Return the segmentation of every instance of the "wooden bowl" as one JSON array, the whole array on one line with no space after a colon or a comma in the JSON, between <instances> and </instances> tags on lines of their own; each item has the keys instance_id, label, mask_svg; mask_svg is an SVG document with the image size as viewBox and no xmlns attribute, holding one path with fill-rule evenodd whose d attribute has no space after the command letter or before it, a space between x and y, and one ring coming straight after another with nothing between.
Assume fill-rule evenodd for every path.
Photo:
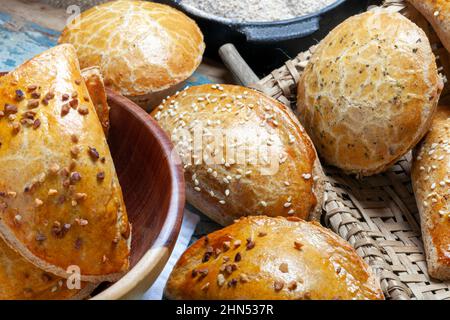
<instances>
[{"instance_id":1,"label":"wooden bowl","mask_svg":"<svg viewBox=\"0 0 450 320\"><path fill-rule=\"evenodd\" d=\"M173 146L169 139L153 118L138 106L126 98L107 88L108 103L111 108L110 115L110 129L108 137L108 142L121 185L129 219L132 225L132 238L130 264L130 271L118 281L107 287L102 285L95 291L93 299L140 299L145 292L153 283L159 275L169 258L178 236L182 220L185 201L185 184L180 161L177 155L172 152ZM0 71L0 77L7 73Z\"/></svg>"},{"instance_id":2,"label":"wooden bowl","mask_svg":"<svg viewBox=\"0 0 450 320\"><path fill-rule=\"evenodd\" d=\"M167 135L151 117L138 106L126 98L107 89L108 101L110 108L110 121L111 127L109 132L108 141L123 192L129 219L132 224L132 238L130 266L129 272L117 282L95 295L92 299L140 299L142 295L153 283L159 275L170 256L178 236L181 225L185 200L185 193L184 178L181 166L177 156L172 154L173 147Z\"/></svg>"}]
</instances>

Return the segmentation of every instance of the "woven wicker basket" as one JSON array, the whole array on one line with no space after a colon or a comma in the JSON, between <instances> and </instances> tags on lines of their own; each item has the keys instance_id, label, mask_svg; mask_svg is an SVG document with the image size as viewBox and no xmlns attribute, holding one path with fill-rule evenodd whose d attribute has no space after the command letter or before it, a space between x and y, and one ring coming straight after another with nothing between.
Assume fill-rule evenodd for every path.
<instances>
[{"instance_id":1,"label":"woven wicker basket","mask_svg":"<svg viewBox=\"0 0 450 320\"><path fill-rule=\"evenodd\" d=\"M411 299L450 299L450 282L444 283L429 278L421 237L420 222L410 179L411 155L407 155L385 173L360 180L348 175L333 167L324 167L328 180L326 184L326 194L324 206L324 224L348 241L358 253L373 269L379 279L386 298L398 300ZM312 47L309 51L301 53L252 87L262 91L295 109L297 83L315 47ZM411 19L427 32L444 74L448 67L448 54L443 48L434 32L423 17L415 10L400 0L389 0L383 5L382 10L392 10L400 12ZM369 9L380 10L379 7Z\"/></svg>"}]
</instances>

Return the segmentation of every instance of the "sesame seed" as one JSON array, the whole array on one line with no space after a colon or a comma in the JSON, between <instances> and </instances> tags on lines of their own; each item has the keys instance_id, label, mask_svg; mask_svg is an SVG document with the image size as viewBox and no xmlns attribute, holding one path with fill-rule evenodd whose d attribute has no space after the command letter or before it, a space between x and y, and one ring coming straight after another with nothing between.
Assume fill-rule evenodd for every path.
<instances>
[{"instance_id":1,"label":"sesame seed","mask_svg":"<svg viewBox=\"0 0 450 320\"><path fill-rule=\"evenodd\" d=\"M52 164L49 169L50 173L53 174L57 174L59 172L60 168L58 164Z\"/></svg>"},{"instance_id":2,"label":"sesame seed","mask_svg":"<svg viewBox=\"0 0 450 320\"><path fill-rule=\"evenodd\" d=\"M80 200L85 200L87 198L87 194L85 193L76 193L74 197L77 201Z\"/></svg>"},{"instance_id":3,"label":"sesame seed","mask_svg":"<svg viewBox=\"0 0 450 320\"><path fill-rule=\"evenodd\" d=\"M43 205L43 201L37 198L35 200L35 206L37 207L41 207Z\"/></svg>"},{"instance_id":4,"label":"sesame seed","mask_svg":"<svg viewBox=\"0 0 450 320\"><path fill-rule=\"evenodd\" d=\"M12 198L16 198L17 194L17 193L13 191L8 191L10 192L7 192L8 197Z\"/></svg>"},{"instance_id":5,"label":"sesame seed","mask_svg":"<svg viewBox=\"0 0 450 320\"><path fill-rule=\"evenodd\" d=\"M228 189L225 190L225 195L228 196L230 195L230 190Z\"/></svg>"},{"instance_id":6,"label":"sesame seed","mask_svg":"<svg viewBox=\"0 0 450 320\"><path fill-rule=\"evenodd\" d=\"M243 272L240 276L240 280L242 283L246 283L249 282L249 277L244 273Z\"/></svg>"},{"instance_id":7,"label":"sesame seed","mask_svg":"<svg viewBox=\"0 0 450 320\"><path fill-rule=\"evenodd\" d=\"M223 286L225 282L225 276L224 278L223 274L219 274L217 278L217 283L219 287Z\"/></svg>"}]
</instances>

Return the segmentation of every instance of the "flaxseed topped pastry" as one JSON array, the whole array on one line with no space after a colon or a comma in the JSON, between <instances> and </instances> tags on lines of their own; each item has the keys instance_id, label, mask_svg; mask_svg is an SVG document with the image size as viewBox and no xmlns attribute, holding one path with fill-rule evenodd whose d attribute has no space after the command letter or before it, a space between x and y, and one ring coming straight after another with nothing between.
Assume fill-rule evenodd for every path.
<instances>
[{"instance_id":1,"label":"flaxseed topped pastry","mask_svg":"<svg viewBox=\"0 0 450 320\"><path fill-rule=\"evenodd\" d=\"M45 271L66 278L70 275L66 272L68 267L79 267L82 281L98 282L118 279L128 268L130 228L120 187L104 133L80 71L74 48L70 45L61 45L47 51L32 59L0 79L0 183L0 235L9 245L26 259Z\"/></svg>"},{"instance_id":2,"label":"flaxseed topped pastry","mask_svg":"<svg viewBox=\"0 0 450 320\"><path fill-rule=\"evenodd\" d=\"M205 214L222 225L229 225L237 218L248 215L293 216L309 219L317 219L321 216L324 177L320 163L313 145L308 136L290 109L266 95L244 87L228 85L202 85L187 89L165 100L162 105L153 111L152 115L171 137L174 144L182 159L185 171L187 200Z\"/></svg>"},{"instance_id":3,"label":"flaxseed topped pastry","mask_svg":"<svg viewBox=\"0 0 450 320\"><path fill-rule=\"evenodd\" d=\"M428 268L430 276L442 280L450 280L450 107L446 106L440 106L432 124L431 130L416 150L412 168L412 180L415 194L421 218L422 233L427 256Z\"/></svg>"},{"instance_id":4,"label":"flaxseed topped pastry","mask_svg":"<svg viewBox=\"0 0 450 320\"><path fill-rule=\"evenodd\" d=\"M371 175L384 171L419 142L429 128L444 83L438 73L434 56L425 33L411 21L399 14L382 11L372 11L349 18L335 29L322 41L313 55L299 83L298 90L298 115L302 124L310 135L321 157L328 163L342 169L346 172L363 176Z\"/></svg>"},{"instance_id":5,"label":"flaxseed topped pastry","mask_svg":"<svg viewBox=\"0 0 450 320\"><path fill-rule=\"evenodd\" d=\"M113 1L92 8L82 13L73 24L67 26L60 37L59 43L72 43L77 50L81 67L99 66L104 77L107 86L134 100L144 107L150 109L159 103L163 98L172 93L191 75L200 64L205 47L202 34L196 23L181 12L166 5L145 1Z\"/></svg>"},{"instance_id":6,"label":"flaxseed topped pastry","mask_svg":"<svg viewBox=\"0 0 450 320\"><path fill-rule=\"evenodd\" d=\"M364 261L359 257L351 246L332 232L322 227L318 223L306 222L297 218L273 218L261 216L243 218L232 225L200 239L187 250L178 261L167 283L165 294L169 299L195 300L199 299L290 300L298 299L327 300L335 299L352 300L380 300L384 298L378 282Z\"/></svg>"}]
</instances>

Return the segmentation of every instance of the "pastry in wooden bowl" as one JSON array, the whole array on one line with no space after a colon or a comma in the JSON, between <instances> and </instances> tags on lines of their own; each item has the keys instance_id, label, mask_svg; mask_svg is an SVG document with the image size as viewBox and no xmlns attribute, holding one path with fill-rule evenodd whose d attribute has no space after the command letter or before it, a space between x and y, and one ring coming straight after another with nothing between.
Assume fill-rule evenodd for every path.
<instances>
[{"instance_id":1,"label":"pastry in wooden bowl","mask_svg":"<svg viewBox=\"0 0 450 320\"><path fill-rule=\"evenodd\" d=\"M306 299L320 300L341 299L348 300L357 299L383 300L383 294L376 279L367 266L350 245L330 231L313 222L306 222L297 218L273 218L260 216L243 218L232 225L200 239L187 250L178 261L167 283L165 294L169 299L195 300L200 299L213 299L226 300L230 299L283 300Z\"/></svg>"},{"instance_id":2,"label":"pastry in wooden bowl","mask_svg":"<svg viewBox=\"0 0 450 320\"><path fill-rule=\"evenodd\" d=\"M416 199L420 214L421 220L423 239L426 251L429 275L433 277L442 280L450 280L450 107L446 106L438 107L438 112L432 124L431 130L415 151L415 155L412 168L412 180Z\"/></svg>"},{"instance_id":3,"label":"pastry in wooden bowl","mask_svg":"<svg viewBox=\"0 0 450 320\"><path fill-rule=\"evenodd\" d=\"M438 73L434 56L425 33L411 21L399 14L382 11L372 11L349 18L335 29L319 44L303 74L298 86L298 116L314 143L320 155L327 163L338 167L349 173L361 176L368 176L384 171L415 146L428 130L444 84Z\"/></svg>"},{"instance_id":4,"label":"pastry in wooden bowl","mask_svg":"<svg viewBox=\"0 0 450 320\"><path fill-rule=\"evenodd\" d=\"M200 64L205 47L202 34L196 23L181 12L168 6L156 3L144 1L113 1L92 8L84 12L69 25L65 28L59 40L60 43L70 43L74 45L77 51L82 68L94 66L99 66L104 77L106 85L110 88L133 100L148 110L152 109L165 97L183 86L183 82L191 75Z\"/></svg>"},{"instance_id":5,"label":"pastry in wooden bowl","mask_svg":"<svg viewBox=\"0 0 450 320\"><path fill-rule=\"evenodd\" d=\"M237 218L248 215L293 216L309 219L317 219L321 216L324 177L321 166L312 143L304 130L289 108L259 92L244 87L228 85L203 85L189 88L165 100L162 105L153 111L152 115L171 136L177 150L181 156L185 170L187 200L206 215L222 225L229 225Z\"/></svg>"},{"instance_id":6,"label":"pastry in wooden bowl","mask_svg":"<svg viewBox=\"0 0 450 320\"><path fill-rule=\"evenodd\" d=\"M4 241L0 239L0 300L26 300L82 299L88 296L94 289L97 285L88 283L81 283L75 279L69 280L55 276L38 268L26 260L7 245ZM82 71L82 76L87 86L91 98L94 102L98 114L100 113L105 121L102 123L108 123L109 116L109 112L104 112L108 107L106 96L106 92L98 68L91 68ZM1 77L8 73L0 73ZM103 128L107 131L107 125Z\"/></svg>"},{"instance_id":7,"label":"pastry in wooden bowl","mask_svg":"<svg viewBox=\"0 0 450 320\"><path fill-rule=\"evenodd\" d=\"M80 289L76 289L77 282L71 283L74 287L69 288L67 280L56 276L40 269L27 261L12 249L2 240L0 240L0 300L50 300L73 299L82 299L87 297L95 288L95 284L89 283L81 283Z\"/></svg>"},{"instance_id":8,"label":"pastry in wooden bowl","mask_svg":"<svg viewBox=\"0 0 450 320\"><path fill-rule=\"evenodd\" d=\"M109 126L109 108L107 100L107 96L103 78L100 71L99 67L91 67L82 70L82 76L85 83L91 99L96 111L98 117L102 125L105 135L108 136Z\"/></svg>"},{"instance_id":9,"label":"pastry in wooden bowl","mask_svg":"<svg viewBox=\"0 0 450 320\"><path fill-rule=\"evenodd\" d=\"M0 78L0 100L2 106L0 124L0 235L6 243L33 264L47 272L66 278L70 275L67 271L69 267L78 267L82 281L98 282L118 280L128 269L130 229L119 183L104 133L80 71L75 50L71 45L62 45L47 51L25 63L15 70Z\"/></svg>"}]
</instances>

